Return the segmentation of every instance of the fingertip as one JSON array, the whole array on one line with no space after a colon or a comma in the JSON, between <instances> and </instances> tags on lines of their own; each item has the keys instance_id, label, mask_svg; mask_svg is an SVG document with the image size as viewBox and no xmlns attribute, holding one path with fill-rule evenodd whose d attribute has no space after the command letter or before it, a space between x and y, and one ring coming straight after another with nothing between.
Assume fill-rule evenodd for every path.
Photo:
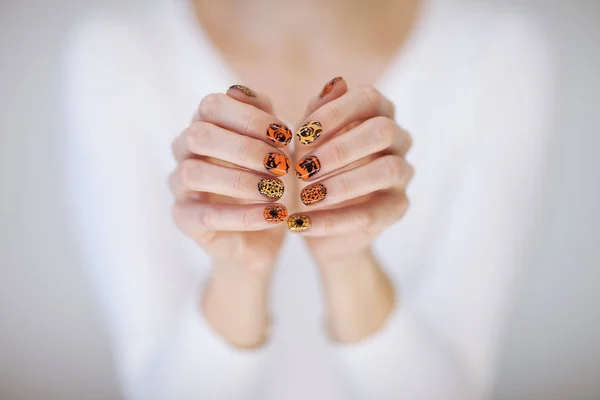
<instances>
[{"instance_id":1,"label":"fingertip","mask_svg":"<svg viewBox=\"0 0 600 400\"><path fill-rule=\"evenodd\" d=\"M347 85L345 81L341 76L337 76L326 83L319 94L319 98L323 98L328 95L332 93L334 90L339 93L343 93L347 89ZM345 85L345 88L341 87Z\"/></svg>"},{"instance_id":2,"label":"fingertip","mask_svg":"<svg viewBox=\"0 0 600 400\"><path fill-rule=\"evenodd\" d=\"M315 96L309 103L306 113L307 116L311 114L320 107L325 104L342 96L348 89L347 83L343 77L337 76L326 83L322 88L318 96Z\"/></svg>"},{"instance_id":3,"label":"fingertip","mask_svg":"<svg viewBox=\"0 0 600 400\"><path fill-rule=\"evenodd\" d=\"M243 85L235 84L231 86L230 86L228 90L227 89L227 94L232 96L232 97L236 95L240 92L244 95L251 98L255 98L257 97L257 93L251 89Z\"/></svg>"}]
</instances>

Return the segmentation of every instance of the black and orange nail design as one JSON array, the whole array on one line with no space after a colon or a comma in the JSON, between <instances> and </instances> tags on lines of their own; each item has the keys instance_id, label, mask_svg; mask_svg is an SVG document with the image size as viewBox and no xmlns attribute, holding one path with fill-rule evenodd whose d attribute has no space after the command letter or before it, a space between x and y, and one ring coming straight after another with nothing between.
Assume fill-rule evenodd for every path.
<instances>
[{"instance_id":1,"label":"black and orange nail design","mask_svg":"<svg viewBox=\"0 0 600 400\"><path fill-rule=\"evenodd\" d=\"M277 153L268 153L265 157L263 163L266 169L275 174L281 176L285 175L289 171L290 165L290 160L284 155Z\"/></svg>"},{"instance_id":2,"label":"black and orange nail design","mask_svg":"<svg viewBox=\"0 0 600 400\"><path fill-rule=\"evenodd\" d=\"M311 143L319 137L322 133L322 126L320 122L312 120L314 121L310 121L299 128L296 134L300 143L307 145Z\"/></svg>"},{"instance_id":3,"label":"black and orange nail design","mask_svg":"<svg viewBox=\"0 0 600 400\"><path fill-rule=\"evenodd\" d=\"M320 98L322 98L331 92L336 82L340 81L343 78L338 76L329 81L323 88L320 94Z\"/></svg>"},{"instance_id":4,"label":"black and orange nail design","mask_svg":"<svg viewBox=\"0 0 600 400\"><path fill-rule=\"evenodd\" d=\"M327 190L325 186L319 183L312 185L308 186L303 189L300 194L301 201L306 205L312 205L317 203L321 201L326 198L327 194Z\"/></svg>"},{"instance_id":5,"label":"black and orange nail design","mask_svg":"<svg viewBox=\"0 0 600 400\"><path fill-rule=\"evenodd\" d=\"M279 199L283 196L284 190L284 184L282 180L276 179L263 178L259 181L258 186L258 191L265 196L269 198L275 199Z\"/></svg>"},{"instance_id":6,"label":"black and orange nail design","mask_svg":"<svg viewBox=\"0 0 600 400\"><path fill-rule=\"evenodd\" d=\"M302 180L306 180L318 172L321 168L321 164L316 156L310 156L305 159L299 162L295 167L295 172L297 177Z\"/></svg>"},{"instance_id":7,"label":"black and orange nail design","mask_svg":"<svg viewBox=\"0 0 600 400\"><path fill-rule=\"evenodd\" d=\"M287 208L282 205L277 205L275 206L269 206L265 208L263 215L265 220L269 222L283 222L287 218L288 214Z\"/></svg>"},{"instance_id":8,"label":"black and orange nail design","mask_svg":"<svg viewBox=\"0 0 600 400\"><path fill-rule=\"evenodd\" d=\"M245 86L236 84L229 87L229 89L237 89L243 92L246 96L251 97L257 97L256 93L251 89Z\"/></svg>"},{"instance_id":9,"label":"black and orange nail design","mask_svg":"<svg viewBox=\"0 0 600 400\"><path fill-rule=\"evenodd\" d=\"M266 134L269 139L282 147L288 145L292 138L292 134L290 130L287 126L280 124L274 123L269 125Z\"/></svg>"},{"instance_id":10,"label":"black and orange nail design","mask_svg":"<svg viewBox=\"0 0 600 400\"><path fill-rule=\"evenodd\" d=\"M288 217L287 222L287 227L290 231L295 232L301 232L305 231L310 228L311 224L310 217L302 215L293 215Z\"/></svg>"}]
</instances>

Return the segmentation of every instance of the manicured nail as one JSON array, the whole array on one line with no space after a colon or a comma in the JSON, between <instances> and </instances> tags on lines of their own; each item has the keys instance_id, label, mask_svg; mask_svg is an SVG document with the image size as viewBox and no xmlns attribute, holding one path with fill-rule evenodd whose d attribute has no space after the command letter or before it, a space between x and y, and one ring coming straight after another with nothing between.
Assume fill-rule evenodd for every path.
<instances>
[{"instance_id":1,"label":"manicured nail","mask_svg":"<svg viewBox=\"0 0 600 400\"><path fill-rule=\"evenodd\" d=\"M315 140L321 135L322 131L322 124L318 121L310 121L299 128L296 134L300 143L307 145L311 143Z\"/></svg>"},{"instance_id":2,"label":"manicured nail","mask_svg":"<svg viewBox=\"0 0 600 400\"><path fill-rule=\"evenodd\" d=\"M313 185L305 187L300 194L301 201L306 205L310 205L315 204L321 201L325 198L327 194L327 190L325 186L319 183Z\"/></svg>"},{"instance_id":3,"label":"manicured nail","mask_svg":"<svg viewBox=\"0 0 600 400\"><path fill-rule=\"evenodd\" d=\"M301 232L305 231L310 228L311 224L310 217L301 215L293 215L288 217L287 222L287 226L290 231L295 232Z\"/></svg>"},{"instance_id":4,"label":"manicured nail","mask_svg":"<svg viewBox=\"0 0 600 400\"><path fill-rule=\"evenodd\" d=\"M277 179L272 179L264 178L259 181L258 186L258 191L262 194L270 198L276 199L280 199L283 195L284 191L284 184L281 180Z\"/></svg>"},{"instance_id":5,"label":"manicured nail","mask_svg":"<svg viewBox=\"0 0 600 400\"><path fill-rule=\"evenodd\" d=\"M283 222L287 218L288 214L287 208L282 205L277 205L275 206L270 206L266 207L263 214L266 221L271 222Z\"/></svg>"},{"instance_id":6,"label":"manicured nail","mask_svg":"<svg viewBox=\"0 0 600 400\"><path fill-rule=\"evenodd\" d=\"M277 153L268 153L265 157L263 162L266 169L275 174L281 176L285 175L289 171L290 165L290 160L284 155Z\"/></svg>"},{"instance_id":7,"label":"manicured nail","mask_svg":"<svg viewBox=\"0 0 600 400\"><path fill-rule=\"evenodd\" d=\"M329 81L323 88L320 94L320 98L322 98L331 92L336 82L340 81L343 78L338 76Z\"/></svg>"},{"instance_id":8,"label":"manicured nail","mask_svg":"<svg viewBox=\"0 0 600 400\"><path fill-rule=\"evenodd\" d=\"M266 134L269 139L282 147L288 145L292 138L292 134L290 130L287 126L275 123L269 125Z\"/></svg>"},{"instance_id":9,"label":"manicured nail","mask_svg":"<svg viewBox=\"0 0 600 400\"><path fill-rule=\"evenodd\" d=\"M295 167L295 172L297 177L302 180L306 180L310 177L318 172L321 168L320 162L316 156L310 156L305 159L299 162Z\"/></svg>"},{"instance_id":10,"label":"manicured nail","mask_svg":"<svg viewBox=\"0 0 600 400\"><path fill-rule=\"evenodd\" d=\"M246 95L249 97L257 97L256 93L251 89L245 86L235 84L237 85L233 85L228 89L237 89L241 91Z\"/></svg>"}]
</instances>

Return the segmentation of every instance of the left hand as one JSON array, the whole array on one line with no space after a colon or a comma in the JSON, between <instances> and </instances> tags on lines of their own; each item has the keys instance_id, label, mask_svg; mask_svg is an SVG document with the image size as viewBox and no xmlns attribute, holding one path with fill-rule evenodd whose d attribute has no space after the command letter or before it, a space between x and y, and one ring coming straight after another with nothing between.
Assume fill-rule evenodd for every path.
<instances>
[{"instance_id":1,"label":"left hand","mask_svg":"<svg viewBox=\"0 0 600 400\"><path fill-rule=\"evenodd\" d=\"M298 177L311 183L302 190L300 197L307 210L295 213L287 226L294 232L294 216L299 224L304 216L309 218L308 229L297 232L305 237L307 245L319 264L326 264L332 260L351 259L370 250L371 244L376 236L399 219L406 213L409 204L404 190L413 175L413 168L404 158L412 142L411 136L394 121L394 105L374 88L368 85L358 86L347 91L345 82L339 79L331 90L312 102L306 120L307 124L300 127L299 134L304 126L319 128L310 121L319 121L323 132L317 137L310 136L298 136L301 143L296 146L298 150L308 149L307 153L300 157L295 169Z\"/></svg>"}]
</instances>

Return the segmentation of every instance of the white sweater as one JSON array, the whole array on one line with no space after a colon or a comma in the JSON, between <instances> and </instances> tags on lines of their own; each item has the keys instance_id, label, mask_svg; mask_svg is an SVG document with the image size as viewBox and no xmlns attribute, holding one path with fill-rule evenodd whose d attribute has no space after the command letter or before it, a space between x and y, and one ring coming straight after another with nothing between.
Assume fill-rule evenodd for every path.
<instances>
[{"instance_id":1,"label":"white sweater","mask_svg":"<svg viewBox=\"0 0 600 400\"><path fill-rule=\"evenodd\" d=\"M237 81L216 54L183 0L167 0L127 15L94 15L76 27L66 53L65 98L69 140L65 148L65 165L73 228L80 241L82 260L102 310L114 350L117 372L127 399L197 399L288 399L485 399L493 385L498 344L525 248L529 242L546 147L552 60L542 35L528 19L498 10L434 3L427 4L418 28L376 87L396 104L398 122L414 135L414 147L407 157L417 171L407 193L412 205L407 215L375 241L375 251L403 299L381 332L357 345L343 346L330 342L322 325L324 310L317 274L300 237L288 235L279 261L271 296L273 327L268 344L259 350L243 351L228 346L209 328L195 308L203 279L210 269L210 261L204 251L176 230L169 214L172 200L165 180L175 165L170 154L170 142L187 124L201 98L211 92L222 92Z\"/></svg>"}]
</instances>

